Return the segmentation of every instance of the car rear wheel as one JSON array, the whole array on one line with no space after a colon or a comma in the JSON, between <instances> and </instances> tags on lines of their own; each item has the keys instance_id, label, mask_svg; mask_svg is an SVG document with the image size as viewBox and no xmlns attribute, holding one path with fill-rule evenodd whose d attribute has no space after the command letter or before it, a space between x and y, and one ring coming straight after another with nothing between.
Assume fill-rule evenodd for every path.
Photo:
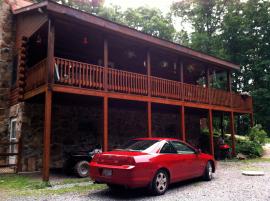
<instances>
[{"instance_id":1,"label":"car rear wheel","mask_svg":"<svg viewBox=\"0 0 270 201\"><path fill-rule=\"evenodd\" d=\"M75 168L75 172L78 176L84 178L82 177L87 177L89 174L89 162L87 161L80 161L76 163Z\"/></svg>"},{"instance_id":2,"label":"car rear wheel","mask_svg":"<svg viewBox=\"0 0 270 201\"><path fill-rule=\"evenodd\" d=\"M169 183L169 178L168 173L164 170L159 170L156 174L151 184L151 190L154 195L161 195L165 193L168 187Z\"/></svg>"},{"instance_id":3,"label":"car rear wheel","mask_svg":"<svg viewBox=\"0 0 270 201\"><path fill-rule=\"evenodd\" d=\"M208 161L206 166L205 169L204 175L203 178L205 181L209 181L212 180L213 176L213 166L211 162L209 161Z\"/></svg>"}]
</instances>

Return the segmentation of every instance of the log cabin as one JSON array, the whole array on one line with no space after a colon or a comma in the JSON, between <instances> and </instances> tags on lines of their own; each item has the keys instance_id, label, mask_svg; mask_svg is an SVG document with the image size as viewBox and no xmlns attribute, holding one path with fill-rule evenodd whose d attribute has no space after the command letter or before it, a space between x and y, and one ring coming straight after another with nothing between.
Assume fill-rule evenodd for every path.
<instances>
[{"instance_id":1,"label":"log cabin","mask_svg":"<svg viewBox=\"0 0 270 201\"><path fill-rule=\"evenodd\" d=\"M35 4L27 3L20 7L12 7L12 29L14 45L11 62L11 70L8 107L8 122L10 131L6 134L8 140L11 135L20 142L19 155L16 163L18 171L42 171L43 180L49 181L50 168L61 168L65 159L65 153L71 150L100 143L104 151L110 150L131 138L140 137L171 137L181 139L206 152L214 155L216 141L214 135L214 124L218 124L222 133L230 133L232 153L235 154L235 116L246 115L250 118L250 126L253 126L253 116L252 97L232 90L232 74L240 70L239 65L203 53L178 44L149 35L123 25L115 23L91 14L49 1L43 1ZM207 129L207 135L203 134L203 129ZM223 125L226 119L229 125Z\"/></svg>"}]
</instances>

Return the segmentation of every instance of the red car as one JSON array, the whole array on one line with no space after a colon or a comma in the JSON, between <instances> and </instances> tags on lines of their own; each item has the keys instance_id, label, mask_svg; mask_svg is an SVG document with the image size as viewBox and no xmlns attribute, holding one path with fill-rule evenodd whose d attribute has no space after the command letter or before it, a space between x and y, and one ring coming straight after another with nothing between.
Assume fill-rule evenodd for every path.
<instances>
[{"instance_id":1,"label":"red car","mask_svg":"<svg viewBox=\"0 0 270 201\"><path fill-rule=\"evenodd\" d=\"M96 183L106 183L109 187L114 188L120 186L124 186L130 188L145 187L149 187L152 192L157 195L164 194L170 184L180 181L197 177L202 177L206 180L211 180L215 171L215 162L213 156L203 153L199 150L194 148L188 144L179 140L170 138L138 138L130 141L120 149L118 149L108 152L104 152L100 154L96 154L90 163L90 176Z\"/></svg>"}]
</instances>

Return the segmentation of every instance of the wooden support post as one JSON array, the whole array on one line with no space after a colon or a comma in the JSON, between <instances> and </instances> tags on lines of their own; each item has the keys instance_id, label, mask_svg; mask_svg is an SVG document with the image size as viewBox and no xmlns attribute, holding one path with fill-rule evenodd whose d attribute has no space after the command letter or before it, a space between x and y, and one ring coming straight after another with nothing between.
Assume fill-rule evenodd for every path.
<instances>
[{"instance_id":1,"label":"wooden support post","mask_svg":"<svg viewBox=\"0 0 270 201\"><path fill-rule=\"evenodd\" d=\"M42 168L43 181L49 181L49 177L50 161L50 148L51 130L51 126L52 100L52 91L47 88L45 94L45 109L44 128L43 147L43 170Z\"/></svg>"},{"instance_id":2,"label":"wooden support post","mask_svg":"<svg viewBox=\"0 0 270 201\"><path fill-rule=\"evenodd\" d=\"M152 106L151 102L147 102L147 113L148 119L147 117L148 121L148 137L152 137Z\"/></svg>"},{"instance_id":3,"label":"wooden support post","mask_svg":"<svg viewBox=\"0 0 270 201\"><path fill-rule=\"evenodd\" d=\"M208 126L209 130L210 146L210 154L214 156L214 146L213 131L213 116L212 111L213 110L209 109L208 116L208 124L209 124Z\"/></svg>"},{"instance_id":4,"label":"wooden support post","mask_svg":"<svg viewBox=\"0 0 270 201\"><path fill-rule=\"evenodd\" d=\"M206 70L206 85L208 93L208 102L210 105L211 101L211 97L210 84L210 70L208 66L207 66L205 70Z\"/></svg>"},{"instance_id":5,"label":"wooden support post","mask_svg":"<svg viewBox=\"0 0 270 201\"><path fill-rule=\"evenodd\" d=\"M230 112L230 126L231 134L232 148L232 156L235 156L235 132L234 113L232 112Z\"/></svg>"},{"instance_id":6,"label":"wooden support post","mask_svg":"<svg viewBox=\"0 0 270 201\"><path fill-rule=\"evenodd\" d=\"M230 91L230 105L232 108L232 85L231 72L229 69L227 72L227 89L229 93Z\"/></svg>"},{"instance_id":7,"label":"wooden support post","mask_svg":"<svg viewBox=\"0 0 270 201\"><path fill-rule=\"evenodd\" d=\"M227 91L231 92L232 90L232 86L231 75L231 71L229 70L227 70Z\"/></svg>"},{"instance_id":8,"label":"wooden support post","mask_svg":"<svg viewBox=\"0 0 270 201\"><path fill-rule=\"evenodd\" d=\"M104 62L104 72L103 76L104 90L107 91L108 91L108 41L105 37L104 42L104 56L103 54L104 58L102 59L104 59L103 64Z\"/></svg>"},{"instance_id":9,"label":"wooden support post","mask_svg":"<svg viewBox=\"0 0 270 201\"><path fill-rule=\"evenodd\" d=\"M146 57L147 69L147 77L148 89L147 87L148 93L149 98L151 95L151 58L150 51L148 48Z\"/></svg>"},{"instance_id":10,"label":"wooden support post","mask_svg":"<svg viewBox=\"0 0 270 201\"><path fill-rule=\"evenodd\" d=\"M149 98L151 95L151 58L150 51L148 48L146 56L147 72L147 82L148 88L147 86L148 94ZM147 109L148 125L148 137L152 137L152 105L150 101L148 101L147 104Z\"/></svg>"},{"instance_id":11,"label":"wooden support post","mask_svg":"<svg viewBox=\"0 0 270 201\"><path fill-rule=\"evenodd\" d=\"M224 137L224 114L225 113L221 112L220 119L220 123L221 135L224 140L225 135Z\"/></svg>"},{"instance_id":12,"label":"wooden support post","mask_svg":"<svg viewBox=\"0 0 270 201\"><path fill-rule=\"evenodd\" d=\"M250 118L250 126L251 128L254 127L254 117L253 113L251 113L249 114Z\"/></svg>"},{"instance_id":13,"label":"wooden support post","mask_svg":"<svg viewBox=\"0 0 270 201\"><path fill-rule=\"evenodd\" d=\"M181 133L181 139L182 141L186 141L186 137L185 126L185 107L183 106L181 106L180 111L181 116L180 121L181 121L180 123L181 127L180 125Z\"/></svg>"},{"instance_id":14,"label":"wooden support post","mask_svg":"<svg viewBox=\"0 0 270 201\"><path fill-rule=\"evenodd\" d=\"M184 96L184 84L183 86L184 80L184 65L182 59L180 62L180 75L181 89L181 98L183 101L185 97Z\"/></svg>"},{"instance_id":15,"label":"wooden support post","mask_svg":"<svg viewBox=\"0 0 270 201\"><path fill-rule=\"evenodd\" d=\"M49 88L51 84L54 80L54 52L55 34L55 29L54 24L51 19L49 19L48 28L48 41L47 58L47 74L48 76L47 83L49 86Z\"/></svg>"},{"instance_id":16,"label":"wooden support post","mask_svg":"<svg viewBox=\"0 0 270 201\"><path fill-rule=\"evenodd\" d=\"M55 32L55 28L53 23L51 19L49 19L48 26L48 34L47 63L47 75L46 79L47 87L45 93L45 109L44 126L43 147L43 167L42 171L43 181L49 181L50 159L50 152L51 126L52 104L52 96L51 85L53 81L54 77L54 52Z\"/></svg>"},{"instance_id":17,"label":"wooden support post","mask_svg":"<svg viewBox=\"0 0 270 201\"><path fill-rule=\"evenodd\" d=\"M108 97L106 96L104 97L103 106L103 127L104 125L103 132L103 151L108 151Z\"/></svg>"}]
</instances>

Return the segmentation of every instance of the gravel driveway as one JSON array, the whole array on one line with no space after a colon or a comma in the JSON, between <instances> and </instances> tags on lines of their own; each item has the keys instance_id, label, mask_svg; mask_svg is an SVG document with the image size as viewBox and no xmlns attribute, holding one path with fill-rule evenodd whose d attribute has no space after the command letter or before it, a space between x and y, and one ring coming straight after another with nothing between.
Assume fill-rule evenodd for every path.
<instances>
[{"instance_id":1,"label":"gravel driveway","mask_svg":"<svg viewBox=\"0 0 270 201\"><path fill-rule=\"evenodd\" d=\"M179 183L171 186L164 196L150 196L145 189L133 190L127 190L116 194L107 189L97 191L93 191L86 194L67 194L59 196L53 196L34 199L37 200L70 201L90 201L125 200L152 200L171 201L175 200L188 201L258 201L270 201L270 163L268 162L251 163L229 162L219 162L217 171L213 180L209 182L200 181L199 179ZM264 170L265 174L264 176L245 176L241 174L242 170ZM22 200L33 200L33 196L32 198L19 199Z\"/></svg>"}]
</instances>

